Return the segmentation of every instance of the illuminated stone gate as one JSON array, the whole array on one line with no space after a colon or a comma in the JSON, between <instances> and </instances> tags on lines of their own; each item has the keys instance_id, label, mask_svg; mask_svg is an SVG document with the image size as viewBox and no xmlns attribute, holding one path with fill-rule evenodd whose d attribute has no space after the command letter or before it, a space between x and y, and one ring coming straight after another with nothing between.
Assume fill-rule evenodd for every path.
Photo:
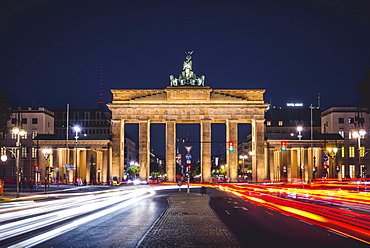
<instances>
[{"instance_id":1,"label":"illuminated stone gate","mask_svg":"<svg viewBox=\"0 0 370 248\"><path fill-rule=\"evenodd\" d=\"M211 123L224 123L226 127L226 134L225 141L235 141L235 151L230 152L226 149L226 160L228 167L228 174L232 181L236 181L238 174L238 151L237 147L238 135L238 123L250 123L252 127L252 170L253 180L260 180L266 178L267 174L264 152L264 138L265 134L264 123L264 112L268 106L263 99L264 90L254 89L249 90L243 89L213 89L204 85L204 76L198 77L192 70L191 52L189 52L184 62L183 69L178 78L170 76L170 86L164 89L111 89L113 96L112 103L106 105L112 112L112 175L122 179L124 172L124 132L126 123L139 123L139 153L140 175L141 179L148 179L150 170L150 124L155 123L165 123L166 161L166 172L168 181L175 181L176 165L176 123L200 123L200 152L202 181L210 182L211 175Z\"/></svg>"}]
</instances>

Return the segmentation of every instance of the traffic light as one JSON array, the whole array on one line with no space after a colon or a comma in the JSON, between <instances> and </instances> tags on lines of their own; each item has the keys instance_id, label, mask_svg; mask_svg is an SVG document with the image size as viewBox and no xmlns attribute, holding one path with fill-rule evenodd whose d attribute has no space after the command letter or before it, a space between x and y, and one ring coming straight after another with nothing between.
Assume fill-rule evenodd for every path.
<instances>
[{"instance_id":1,"label":"traffic light","mask_svg":"<svg viewBox=\"0 0 370 248\"><path fill-rule=\"evenodd\" d=\"M59 172L59 167L55 167L55 172Z\"/></svg>"},{"instance_id":2,"label":"traffic light","mask_svg":"<svg viewBox=\"0 0 370 248\"><path fill-rule=\"evenodd\" d=\"M340 166L338 165L337 164L335 168L338 173L340 170Z\"/></svg>"},{"instance_id":3,"label":"traffic light","mask_svg":"<svg viewBox=\"0 0 370 248\"><path fill-rule=\"evenodd\" d=\"M35 166L34 167L34 172L37 173L39 172L39 166L37 165Z\"/></svg>"},{"instance_id":4,"label":"traffic light","mask_svg":"<svg viewBox=\"0 0 370 248\"><path fill-rule=\"evenodd\" d=\"M313 166L312 170L314 171L312 172L317 172L317 167L315 166Z\"/></svg>"},{"instance_id":5,"label":"traffic light","mask_svg":"<svg viewBox=\"0 0 370 248\"><path fill-rule=\"evenodd\" d=\"M228 144L228 149L231 153L232 152L235 150L234 143L233 141L229 141Z\"/></svg>"},{"instance_id":6,"label":"traffic light","mask_svg":"<svg viewBox=\"0 0 370 248\"><path fill-rule=\"evenodd\" d=\"M190 174L191 174L192 165L191 167L191 165L187 165L187 173Z\"/></svg>"},{"instance_id":7,"label":"traffic light","mask_svg":"<svg viewBox=\"0 0 370 248\"><path fill-rule=\"evenodd\" d=\"M326 165L323 165L323 169L327 170L328 169L328 165L324 164Z\"/></svg>"},{"instance_id":8,"label":"traffic light","mask_svg":"<svg viewBox=\"0 0 370 248\"><path fill-rule=\"evenodd\" d=\"M285 141L281 141L281 151L286 151L287 149L287 142Z\"/></svg>"}]
</instances>

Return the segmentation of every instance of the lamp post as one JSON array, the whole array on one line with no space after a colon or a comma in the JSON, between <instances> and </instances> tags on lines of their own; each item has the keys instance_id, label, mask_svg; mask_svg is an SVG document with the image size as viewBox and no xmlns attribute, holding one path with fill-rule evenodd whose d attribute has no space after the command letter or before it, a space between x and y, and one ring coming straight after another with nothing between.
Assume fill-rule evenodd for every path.
<instances>
[{"instance_id":1,"label":"lamp post","mask_svg":"<svg viewBox=\"0 0 370 248\"><path fill-rule=\"evenodd\" d=\"M248 159L248 155L241 155L240 154L239 159L242 159L243 170L245 167L245 160Z\"/></svg>"},{"instance_id":2,"label":"lamp post","mask_svg":"<svg viewBox=\"0 0 370 248\"><path fill-rule=\"evenodd\" d=\"M77 154L78 148L78 138L79 138L78 134L81 130L82 129L78 126L74 126L74 130L76 135L75 136L76 144L76 148L75 165L75 183L78 184L77 180L78 176L78 167L77 158L78 158Z\"/></svg>"},{"instance_id":3,"label":"lamp post","mask_svg":"<svg viewBox=\"0 0 370 248\"><path fill-rule=\"evenodd\" d=\"M44 154L45 162L45 185L44 192L47 192L49 188L49 184L50 172L51 172L50 167L48 163L48 160L50 155L52 151L51 149L46 148L42 150L43 156Z\"/></svg>"},{"instance_id":4,"label":"lamp post","mask_svg":"<svg viewBox=\"0 0 370 248\"><path fill-rule=\"evenodd\" d=\"M361 129L358 131L353 132L353 138L357 138L358 142L358 161L360 177L362 178L364 177L363 173L365 173L361 171L361 141L360 141L362 136L363 137L366 133L367 132L363 129Z\"/></svg>"},{"instance_id":5,"label":"lamp post","mask_svg":"<svg viewBox=\"0 0 370 248\"><path fill-rule=\"evenodd\" d=\"M15 127L11 132L16 135L15 153L12 149L8 149L8 151L9 151L14 155L16 164L16 198L19 198L20 186L20 152L21 146L20 137L25 135L26 133L26 131L18 128L19 127ZM7 148L3 146L2 150L1 159L3 162L7 161L7 157L6 152Z\"/></svg>"},{"instance_id":6,"label":"lamp post","mask_svg":"<svg viewBox=\"0 0 370 248\"><path fill-rule=\"evenodd\" d=\"M335 147L333 148L329 147L328 149L327 147L328 155L331 157L332 161L332 166L331 173L329 173L333 176L331 177L334 178L334 173L335 167L334 169L335 165L335 160L336 154L338 150L339 149ZM329 168L330 170L330 167Z\"/></svg>"},{"instance_id":7,"label":"lamp post","mask_svg":"<svg viewBox=\"0 0 370 248\"><path fill-rule=\"evenodd\" d=\"M297 127L298 135L299 136L297 136L300 141L302 137L302 134L301 133L303 128L301 127L303 126L299 126Z\"/></svg>"}]
</instances>

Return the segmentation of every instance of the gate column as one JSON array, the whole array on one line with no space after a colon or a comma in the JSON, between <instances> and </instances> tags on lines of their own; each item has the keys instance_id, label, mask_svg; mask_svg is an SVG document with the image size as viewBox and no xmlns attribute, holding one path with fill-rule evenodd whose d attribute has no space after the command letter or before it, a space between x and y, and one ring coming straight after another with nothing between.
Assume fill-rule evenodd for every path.
<instances>
[{"instance_id":1,"label":"gate column","mask_svg":"<svg viewBox=\"0 0 370 248\"><path fill-rule=\"evenodd\" d=\"M150 166L150 120L141 120L139 123L139 158L140 170L139 175L141 179L145 179L149 182Z\"/></svg>"},{"instance_id":2,"label":"gate column","mask_svg":"<svg viewBox=\"0 0 370 248\"><path fill-rule=\"evenodd\" d=\"M209 182L210 182L211 174L211 124L210 120L202 120L200 124L201 126L201 169L202 181Z\"/></svg>"},{"instance_id":3,"label":"gate column","mask_svg":"<svg viewBox=\"0 0 370 248\"><path fill-rule=\"evenodd\" d=\"M110 180L112 180L112 177L117 177L118 180L121 180L123 178L124 170L124 120L120 119L121 120L112 120L112 156L112 171Z\"/></svg>"},{"instance_id":4,"label":"gate column","mask_svg":"<svg viewBox=\"0 0 370 248\"><path fill-rule=\"evenodd\" d=\"M176 122L174 121L167 121L166 124L166 167L167 181L171 182L175 182L176 164Z\"/></svg>"},{"instance_id":5,"label":"gate column","mask_svg":"<svg viewBox=\"0 0 370 248\"><path fill-rule=\"evenodd\" d=\"M226 142L232 141L234 142L235 150L233 151L229 151L227 144L226 146L227 164L228 168L227 169L228 173L227 173L230 178L231 182L237 182L238 170L238 125L237 121L231 120L226 120Z\"/></svg>"},{"instance_id":6,"label":"gate column","mask_svg":"<svg viewBox=\"0 0 370 248\"><path fill-rule=\"evenodd\" d=\"M252 176L253 176L252 180L255 181L262 180L267 178L267 167L265 163L264 144L264 133L265 135L264 128L264 120L258 120L254 119L253 121L252 119L252 151L254 152L252 162Z\"/></svg>"}]
</instances>

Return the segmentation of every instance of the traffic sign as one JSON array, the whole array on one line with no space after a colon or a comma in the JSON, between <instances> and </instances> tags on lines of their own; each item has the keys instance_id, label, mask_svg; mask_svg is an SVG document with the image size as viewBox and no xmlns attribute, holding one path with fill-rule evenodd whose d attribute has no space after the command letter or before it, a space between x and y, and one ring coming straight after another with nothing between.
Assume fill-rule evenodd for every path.
<instances>
[{"instance_id":1,"label":"traffic sign","mask_svg":"<svg viewBox=\"0 0 370 248\"><path fill-rule=\"evenodd\" d=\"M190 153L190 152L193 146L184 146L184 147L188 153L189 155Z\"/></svg>"},{"instance_id":2,"label":"traffic sign","mask_svg":"<svg viewBox=\"0 0 370 248\"><path fill-rule=\"evenodd\" d=\"M193 159L192 158L191 154L186 154L185 157L187 160Z\"/></svg>"},{"instance_id":3,"label":"traffic sign","mask_svg":"<svg viewBox=\"0 0 370 248\"><path fill-rule=\"evenodd\" d=\"M328 157L326 156L324 156L323 159L324 162L327 162L328 161Z\"/></svg>"}]
</instances>

